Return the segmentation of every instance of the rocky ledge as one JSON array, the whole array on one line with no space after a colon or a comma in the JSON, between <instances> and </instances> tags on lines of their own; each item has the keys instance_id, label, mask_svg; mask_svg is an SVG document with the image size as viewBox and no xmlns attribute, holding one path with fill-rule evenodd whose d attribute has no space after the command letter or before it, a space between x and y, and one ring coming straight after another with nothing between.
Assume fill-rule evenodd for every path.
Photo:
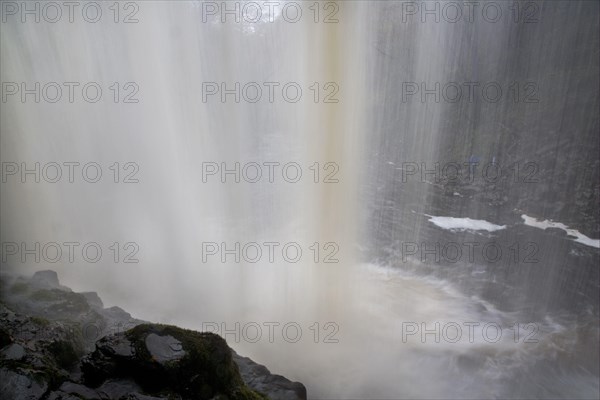
<instances>
[{"instance_id":1,"label":"rocky ledge","mask_svg":"<svg viewBox=\"0 0 600 400\"><path fill-rule=\"evenodd\" d=\"M3 277L1 282L0 323L0 399L45 399L49 400L70 399L212 399L216 400L277 399L291 400L306 399L306 389L302 384L271 373L267 368L235 353L220 336L212 333L192 331L173 326L147 323L136 319L118 307L106 308L96 293L77 293L61 285L55 271L39 271L30 279ZM115 325L124 328L115 332Z\"/></svg>"}]
</instances>

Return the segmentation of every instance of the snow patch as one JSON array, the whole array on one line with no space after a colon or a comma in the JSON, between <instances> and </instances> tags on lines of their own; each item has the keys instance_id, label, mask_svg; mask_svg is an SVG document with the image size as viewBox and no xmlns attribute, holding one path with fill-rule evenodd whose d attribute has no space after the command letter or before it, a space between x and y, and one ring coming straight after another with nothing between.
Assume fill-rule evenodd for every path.
<instances>
[{"instance_id":1,"label":"snow patch","mask_svg":"<svg viewBox=\"0 0 600 400\"><path fill-rule=\"evenodd\" d=\"M540 221L533 217L522 214L521 217L524 221L525 225L533 227L544 230L550 228L555 228L564 230L568 235L574 238L574 241L591 247L600 248L600 239L594 239L590 238L578 231L569 227L562 223L549 220Z\"/></svg>"},{"instance_id":2,"label":"snow patch","mask_svg":"<svg viewBox=\"0 0 600 400\"><path fill-rule=\"evenodd\" d=\"M465 231L463 230L484 231L493 232L499 230L505 229L507 225L497 225L484 220L476 220L468 218L443 217L441 216L428 216L430 222L443 229Z\"/></svg>"}]
</instances>

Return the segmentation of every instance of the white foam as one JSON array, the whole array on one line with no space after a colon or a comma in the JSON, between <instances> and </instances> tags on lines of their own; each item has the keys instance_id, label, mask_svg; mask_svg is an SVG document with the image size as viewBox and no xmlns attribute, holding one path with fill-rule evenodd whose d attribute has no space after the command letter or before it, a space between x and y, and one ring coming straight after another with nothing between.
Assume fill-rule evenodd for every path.
<instances>
[{"instance_id":1,"label":"white foam","mask_svg":"<svg viewBox=\"0 0 600 400\"><path fill-rule=\"evenodd\" d=\"M444 229L451 230L460 230L487 231L491 232L499 230L506 229L506 225L496 225L484 220L476 220L468 218L442 217L443 216L430 216L429 221L438 226Z\"/></svg>"},{"instance_id":2,"label":"white foam","mask_svg":"<svg viewBox=\"0 0 600 400\"><path fill-rule=\"evenodd\" d=\"M574 241L591 247L600 248L600 239L594 239L590 238L578 231L569 227L562 223L549 220L540 221L533 217L522 214L521 217L524 221L525 225L545 230L549 228L555 228L564 230L568 235L574 237Z\"/></svg>"}]
</instances>

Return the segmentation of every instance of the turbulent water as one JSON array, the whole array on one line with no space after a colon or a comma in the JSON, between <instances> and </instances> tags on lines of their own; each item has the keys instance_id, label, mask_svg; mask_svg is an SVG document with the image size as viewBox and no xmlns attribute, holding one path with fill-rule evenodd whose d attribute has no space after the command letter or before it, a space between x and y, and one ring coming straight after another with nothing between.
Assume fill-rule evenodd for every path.
<instances>
[{"instance_id":1,"label":"turbulent water","mask_svg":"<svg viewBox=\"0 0 600 400\"><path fill-rule=\"evenodd\" d=\"M108 305L119 305L138 318L201 330L217 330L233 348L291 379L305 383L310 398L597 398L599 394L599 233L598 4L594 1L482 2L471 12L464 2L353 1L349 2L246 2L144 1L97 5L84 2L69 15L39 3L39 22L18 3L2 2L1 49L2 268L24 273L52 267L72 289L98 291ZM78 242L70 260L67 242ZM447 178L459 166L460 180Z\"/></svg>"}]
</instances>

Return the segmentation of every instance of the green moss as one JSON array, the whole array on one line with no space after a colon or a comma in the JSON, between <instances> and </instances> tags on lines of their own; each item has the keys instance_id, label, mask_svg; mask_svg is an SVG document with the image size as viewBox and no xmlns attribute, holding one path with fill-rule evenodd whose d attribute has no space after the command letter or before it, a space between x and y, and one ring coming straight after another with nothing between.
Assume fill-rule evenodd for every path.
<instances>
[{"instance_id":1,"label":"green moss","mask_svg":"<svg viewBox=\"0 0 600 400\"><path fill-rule=\"evenodd\" d=\"M231 400L268 400L267 396L263 394L253 390L246 386L242 386L231 394Z\"/></svg>"},{"instance_id":2,"label":"green moss","mask_svg":"<svg viewBox=\"0 0 600 400\"><path fill-rule=\"evenodd\" d=\"M38 290L30 294L29 298L32 300L37 301L57 301L61 300L60 291L56 290L51 290L41 289L43 290Z\"/></svg>"},{"instance_id":3,"label":"green moss","mask_svg":"<svg viewBox=\"0 0 600 400\"><path fill-rule=\"evenodd\" d=\"M66 321L60 325L67 338L71 344L75 352L79 357L83 356L86 352L86 342L83 336L82 326L79 322Z\"/></svg>"},{"instance_id":4,"label":"green moss","mask_svg":"<svg viewBox=\"0 0 600 400\"><path fill-rule=\"evenodd\" d=\"M28 291L28 285L25 283L21 282L17 282L12 285L10 289L10 293L15 295L22 294Z\"/></svg>"},{"instance_id":5,"label":"green moss","mask_svg":"<svg viewBox=\"0 0 600 400\"><path fill-rule=\"evenodd\" d=\"M35 324L42 327L47 327L50 325L50 321L44 318L38 317L31 317L31 321Z\"/></svg>"},{"instance_id":6,"label":"green moss","mask_svg":"<svg viewBox=\"0 0 600 400\"><path fill-rule=\"evenodd\" d=\"M64 369L68 369L78 361L78 356L72 344L68 342L64 341L55 341L51 343L45 348L50 352L53 359L56 361L57 365Z\"/></svg>"}]
</instances>

